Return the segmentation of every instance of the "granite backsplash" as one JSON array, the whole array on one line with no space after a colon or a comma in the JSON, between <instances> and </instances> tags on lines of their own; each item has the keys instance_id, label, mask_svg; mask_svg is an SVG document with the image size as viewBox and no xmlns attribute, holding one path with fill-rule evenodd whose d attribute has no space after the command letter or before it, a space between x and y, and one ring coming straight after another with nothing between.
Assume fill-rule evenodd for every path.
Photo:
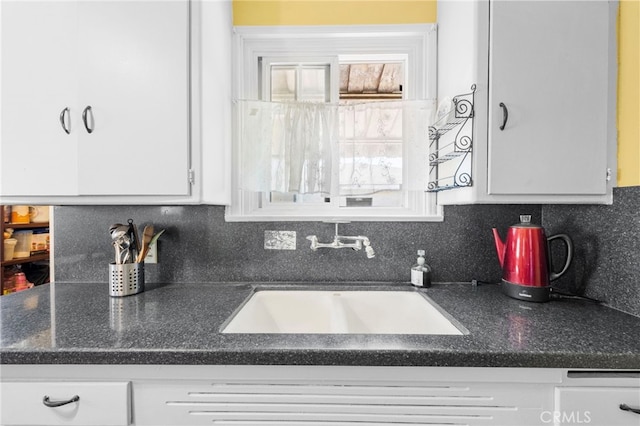
<instances>
[{"instance_id":1,"label":"granite backsplash","mask_svg":"<svg viewBox=\"0 0 640 426\"><path fill-rule=\"evenodd\" d=\"M557 281L558 287L606 301L612 307L640 316L640 187L615 188L613 206L563 205L500 205L446 206L444 222L354 222L340 226L341 235L365 235L370 239L377 256L369 260L363 251L323 249L311 251L306 236L316 234L321 242L330 242L334 233L333 225L320 222L224 222L224 206L55 206L55 280L61 282L108 282L108 264L114 258L108 229L110 224L132 219L141 227L149 222L166 231L159 241L157 265L146 265L146 282L167 282L304 281L375 281L408 282L418 249L425 249L427 262L433 269L433 280L437 282L480 281L498 282L501 276L490 228L497 227L504 236L507 228L517 222L520 214L533 214L533 223L542 223L548 234L568 233L575 243L574 261L568 273ZM296 250L265 249L265 231L296 231Z\"/></svg>"},{"instance_id":2,"label":"granite backsplash","mask_svg":"<svg viewBox=\"0 0 640 426\"><path fill-rule=\"evenodd\" d=\"M376 258L368 259L363 250L358 252L348 249L320 249L312 252L306 236L316 234L321 242L333 241L334 225L320 222L225 222L223 206L68 206L55 208L55 280L65 282L108 282L108 264L114 257L108 230L111 223L125 223L131 217L139 227L152 222L157 229L167 229L158 242L158 265L145 265L146 282L310 281L410 281L410 267L415 263L417 249L425 249L427 262L433 269L433 280L443 282L479 280L496 281L500 280L500 269L495 251L491 227L497 227L506 233L507 227L517 222L520 214L531 213L536 224L541 222L541 206L458 206L445 208L445 222L356 222L340 225L341 235L363 235L369 238L376 254ZM265 231L296 231L296 250L264 249Z\"/></svg>"},{"instance_id":3,"label":"granite backsplash","mask_svg":"<svg viewBox=\"0 0 640 426\"><path fill-rule=\"evenodd\" d=\"M567 291L585 295L600 300L617 309L640 316L640 187L614 188L614 203L608 206L600 205L546 205L542 207L543 224L548 235L559 233L565 233L571 236L575 249L572 265L565 275L555 281L553 285Z\"/></svg>"}]
</instances>

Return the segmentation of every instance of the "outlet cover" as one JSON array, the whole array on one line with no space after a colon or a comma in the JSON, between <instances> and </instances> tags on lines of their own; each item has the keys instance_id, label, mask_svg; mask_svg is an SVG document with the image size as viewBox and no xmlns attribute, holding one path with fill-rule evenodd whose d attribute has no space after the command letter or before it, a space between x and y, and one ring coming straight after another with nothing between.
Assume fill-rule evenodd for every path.
<instances>
[{"instance_id":1,"label":"outlet cover","mask_svg":"<svg viewBox=\"0 0 640 426\"><path fill-rule=\"evenodd\" d=\"M154 264L158 263L157 252L157 248L158 244L156 243L149 247L149 250L144 260L145 264Z\"/></svg>"},{"instance_id":2,"label":"outlet cover","mask_svg":"<svg viewBox=\"0 0 640 426\"><path fill-rule=\"evenodd\" d=\"M272 250L296 250L296 231L264 231L264 248Z\"/></svg>"}]
</instances>

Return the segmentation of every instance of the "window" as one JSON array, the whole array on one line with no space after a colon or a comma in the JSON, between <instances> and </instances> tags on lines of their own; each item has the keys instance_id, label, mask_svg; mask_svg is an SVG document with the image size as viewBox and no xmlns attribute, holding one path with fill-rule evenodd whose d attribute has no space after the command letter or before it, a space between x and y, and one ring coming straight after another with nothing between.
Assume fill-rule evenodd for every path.
<instances>
[{"instance_id":1,"label":"window","mask_svg":"<svg viewBox=\"0 0 640 426\"><path fill-rule=\"evenodd\" d=\"M428 173L428 117L435 109L435 24L417 25L331 27L235 27L234 92L236 109L234 129L234 197L227 211L227 221L348 219L353 220L442 220L442 212L435 202L435 194L425 192ZM300 138L312 139L313 155L292 153L287 144ZM290 128L293 121L299 126Z\"/></svg>"}]
</instances>

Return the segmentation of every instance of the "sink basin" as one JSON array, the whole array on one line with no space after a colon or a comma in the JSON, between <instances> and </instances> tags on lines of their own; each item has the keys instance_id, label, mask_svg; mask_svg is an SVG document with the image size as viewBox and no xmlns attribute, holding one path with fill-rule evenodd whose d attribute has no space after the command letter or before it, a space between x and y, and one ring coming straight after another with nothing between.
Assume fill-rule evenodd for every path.
<instances>
[{"instance_id":1,"label":"sink basin","mask_svg":"<svg viewBox=\"0 0 640 426\"><path fill-rule=\"evenodd\" d=\"M463 327L454 325L454 320L432 301L420 293L411 291L325 291L303 290L263 290L254 292L223 329L221 333L254 333L341 334L432 334L459 335L466 334Z\"/></svg>"}]
</instances>

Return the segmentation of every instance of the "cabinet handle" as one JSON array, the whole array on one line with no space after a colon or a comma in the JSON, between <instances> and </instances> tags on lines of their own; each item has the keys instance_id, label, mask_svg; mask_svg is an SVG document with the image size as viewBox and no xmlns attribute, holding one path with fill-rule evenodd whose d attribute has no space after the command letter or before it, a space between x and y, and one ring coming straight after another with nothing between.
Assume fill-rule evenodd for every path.
<instances>
[{"instance_id":1,"label":"cabinet handle","mask_svg":"<svg viewBox=\"0 0 640 426\"><path fill-rule=\"evenodd\" d=\"M622 403L624 404L620 404L619 408L622 410L627 411L634 412L632 413L640 414L640 409L636 408L632 408L628 406L629 405Z\"/></svg>"},{"instance_id":2,"label":"cabinet handle","mask_svg":"<svg viewBox=\"0 0 640 426\"><path fill-rule=\"evenodd\" d=\"M43 404L48 407L58 407L66 405L71 403L76 402L80 399L78 395L74 395L71 399L63 401L50 401L49 396L45 395L43 398Z\"/></svg>"},{"instance_id":3,"label":"cabinet handle","mask_svg":"<svg viewBox=\"0 0 640 426\"><path fill-rule=\"evenodd\" d=\"M508 117L508 110L505 104L501 102L499 105L503 110L503 122L501 126L498 128L502 131L504 130L507 123Z\"/></svg>"},{"instance_id":4,"label":"cabinet handle","mask_svg":"<svg viewBox=\"0 0 640 426\"><path fill-rule=\"evenodd\" d=\"M92 106L88 106L83 110L82 117L85 128L86 129L88 133L92 133L94 129L93 128L89 126L88 119L88 113L91 113L91 117L93 122Z\"/></svg>"},{"instance_id":5,"label":"cabinet handle","mask_svg":"<svg viewBox=\"0 0 640 426\"><path fill-rule=\"evenodd\" d=\"M70 130L67 126L66 123L65 116L69 114L70 110L68 107L65 107L61 112L59 118L61 125L64 131L68 134L70 134Z\"/></svg>"}]
</instances>

